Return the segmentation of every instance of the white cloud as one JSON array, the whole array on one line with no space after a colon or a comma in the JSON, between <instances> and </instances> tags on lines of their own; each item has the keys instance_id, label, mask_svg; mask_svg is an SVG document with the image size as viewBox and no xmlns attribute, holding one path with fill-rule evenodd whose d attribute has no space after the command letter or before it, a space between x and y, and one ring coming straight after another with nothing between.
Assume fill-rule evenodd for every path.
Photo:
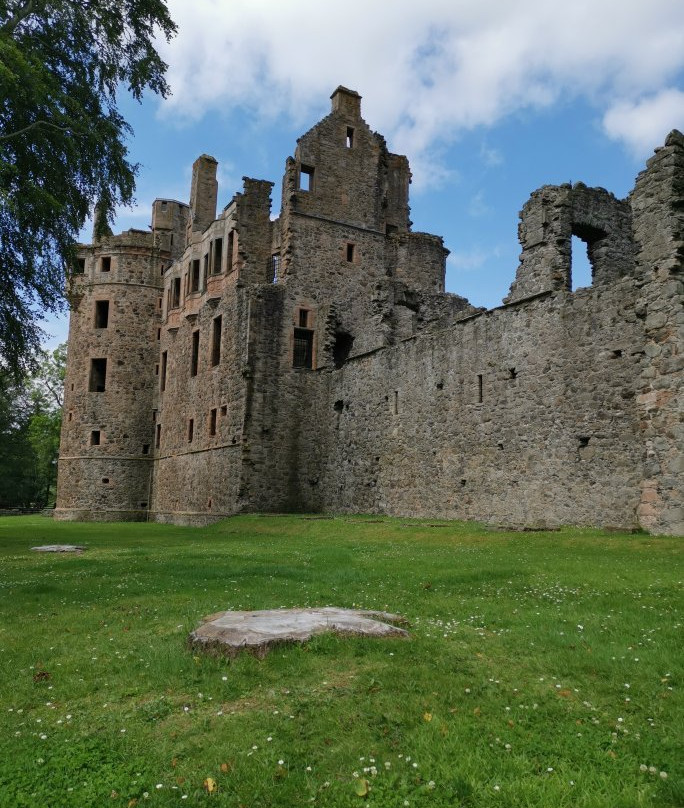
<instances>
[{"instance_id":1,"label":"white cloud","mask_svg":"<svg viewBox=\"0 0 684 808\"><path fill-rule=\"evenodd\" d=\"M470 200L468 207L468 212L471 217L480 217L490 213L492 209L487 203L485 199L485 193L483 189L480 189Z\"/></svg>"},{"instance_id":2,"label":"white cloud","mask_svg":"<svg viewBox=\"0 0 684 808\"><path fill-rule=\"evenodd\" d=\"M451 252L447 258L447 265L459 272L472 272L479 269L485 265L491 259L501 257L501 250L497 247L486 249L479 246L475 246L467 250Z\"/></svg>"},{"instance_id":3,"label":"white cloud","mask_svg":"<svg viewBox=\"0 0 684 808\"><path fill-rule=\"evenodd\" d=\"M684 3L680 0L578 0L564 3L541 0L427 0L394 0L390 3L364 0L287 0L169 0L170 12L179 25L179 36L168 46L160 46L170 66L168 75L174 94L161 111L167 119L197 120L207 113L223 114L238 106L268 120L284 114L295 124L327 111L327 97L339 83L362 93L365 118L388 136L390 148L409 155L418 186L440 177L440 168L428 155L441 143L449 143L465 130L491 125L517 110L541 108L577 95L590 99L600 117L620 99L623 104L636 104L645 96L658 94L684 71ZM431 173L422 174L421 162Z\"/></svg>"},{"instance_id":4,"label":"white cloud","mask_svg":"<svg viewBox=\"0 0 684 808\"><path fill-rule=\"evenodd\" d=\"M634 101L623 101L615 103L603 116L603 129L609 137L623 142L635 157L642 158L650 153L652 149L662 144L667 133L674 128L684 129L684 92L674 88L668 88L654 95Z\"/></svg>"}]
</instances>

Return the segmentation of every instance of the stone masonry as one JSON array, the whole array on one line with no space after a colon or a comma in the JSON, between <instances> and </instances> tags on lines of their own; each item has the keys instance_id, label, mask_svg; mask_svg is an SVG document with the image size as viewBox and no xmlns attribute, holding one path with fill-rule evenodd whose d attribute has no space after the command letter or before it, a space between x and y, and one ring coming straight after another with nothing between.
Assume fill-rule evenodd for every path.
<instances>
[{"instance_id":1,"label":"stone masonry","mask_svg":"<svg viewBox=\"0 0 684 808\"><path fill-rule=\"evenodd\" d=\"M245 178L243 188L217 216L216 160L204 154L194 163L190 204L160 199L154 201L151 232L132 230L83 246L69 286L72 305L56 517L63 519L134 519L199 524L244 511L360 512L476 520L511 527L550 527L563 524L598 525L684 536L684 135L674 130L648 163L627 200L582 184L544 187L533 193L520 214L521 261L505 304L492 310L477 309L460 296L444 293L446 250L440 237L411 231L408 198L410 167L362 120L359 94L341 87L333 93L331 113L300 138L286 162L280 215L271 219L271 182ZM586 241L593 274L592 286L571 292L571 237Z\"/></svg>"}]
</instances>

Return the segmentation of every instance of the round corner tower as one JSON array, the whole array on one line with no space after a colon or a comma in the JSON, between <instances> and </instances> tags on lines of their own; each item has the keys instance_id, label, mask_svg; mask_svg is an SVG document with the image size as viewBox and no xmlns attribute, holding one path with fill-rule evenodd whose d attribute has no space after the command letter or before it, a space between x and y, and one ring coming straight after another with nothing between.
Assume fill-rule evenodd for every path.
<instances>
[{"instance_id":1,"label":"round corner tower","mask_svg":"<svg viewBox=\"0 0 684 808\"><path fill-rule=\"evenodd\" d=\"M147 519L154 444L159 365L159 335L163 274L180 242L187 215L182 204L157 200L153 210L153 231L129 230L117 236L107 236L79 250L78 264L70 280L69 294L71 307L56 511L56 519L139 520Z\"/></svg>"}]
</instances>

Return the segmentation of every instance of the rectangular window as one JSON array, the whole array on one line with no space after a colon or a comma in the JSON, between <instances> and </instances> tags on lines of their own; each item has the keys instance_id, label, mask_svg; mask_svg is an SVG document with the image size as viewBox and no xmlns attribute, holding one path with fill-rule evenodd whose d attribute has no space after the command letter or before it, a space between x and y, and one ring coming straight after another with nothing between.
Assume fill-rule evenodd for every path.
<instances>
[{"instance_id":1,"label":"rectangular window","mask_svg":"<svg viewBox=\"0 0 684 808\"><path fill-rule=\"evenodd\" d=\"M181 290L181 277L173 278L172 294L171 303L171 308L177 308L180 306Z\"/></svg>"},{"instance_id":2,"label":"rectangular window","mask_svg":"<svg viewBox=\"0 0 684 808\"><path fill-rule=\"evenodd\" d=\"M168 351L163 351L161 357L160 380L160 390L164 392L166 385L167 375L167 371Z\"/></svg>"},{"instance_id":3,"label":"rectangular window","mask_svg":"<svg viewBox=\"0 0 684 808\"><path fill-rule=\"evenodd\" d=\"M211 353L211 365L216 366L220 363L221 349L222 317L219 316L213 319L212 326Z\"/></svg>"},{"instance_id":4,"label":"rectangular window","mask_svg":"<svg viewBox=\"0 0 684 808\"><path fill-rule=\"evenodd\" d=\"M269 264L269 275L273 283L277 283L278 275L280 268L280 253L272 253Z\"/></svg>"},{"instance_id":5,"label":"rectangular window","mask_svg":"<svg viewBox=\"0 0 684 808\"><path fill-rule=\"evenodd\" d=\"M90 436L90 446L99 446L101 442L101 434L100 430L92 430Z\"/></svg>"},{"instance_id":6,"label":"rectangular window","mask_svg":"<svg viewBox=\"0 0 684 808\"><path fill-rule=\"evenodd\" d=\"M161 432L162 428L161 424L157 424L156 429L155 444L155 448L158 449L160 448L161 438Z\"/></svg>"},{"instance_id":7,"label":"rectangular window","mask_svg":"<svg viewBox=\"0 0 684 808\"><path fill-rule=\"evenodd\" d=\"M355 244L351 243L347 243L346 248L346 258L347 262L353 262L355 257Z\"/></svg>"},{"instance_id":8,"label":"rectangular window","mask_svg":"<svg viewBox=\"0 0 684 808\"><path fill-rule=\"evenodd\" d=\"M301 328L309 328L309 311L305 309L300 309L298 313L298 326Z\"/></svg>"},{"instance_id":9,"label":"rectangular window","mask_svg":"<svg viewBox=\"0 0 684 808\"><path fill-rule=\"evenodd\" d=\"M217 238L214 242L213 255L213 259L212 270L213 274L219 274L222 269L222 248L223 242L222 238Z\"/></svg>"},{"instance_id":10,"label":"rectangular window","mask_svg":"<svg viewBox=\"0 0 684 808\"><path fill-rule=\"evenodd\" d=\"M191 267L190 282L190 286L189 290L191 294L200 290L200 259L193 259Z\"/></svg>"},{"instance_id":11,"label":"rectangular window","mask_svg":"<svg viewBox=\"0 0 684 808\"><path fill-rule=\"evenodd\" d=\"M230 273L233 269L233 262L235 243L234 232L235 231L231 230L228 235L227 254L227 272Z\"/></svg>"},{"instance_id":12,"label":"rectangular window","mask_svg":"<svg viewBox=\"0 0 684 808\"><path fill-rule=\"evenodd\" d=\"M95 329L104 329L108 327L109 305L109 300L95 300Z\"/></svg>"},{"instance_id":13,"label":"rectangular window","mask_svg":"<svg viewBox=\"0 0 684 808\"><path fill-rule=\"evenodd\" d=\"M293 354L293 367L311 369L313 357L313 331L307 329L295 328L294 331Z\"/></svg>"},{"instance_id":14,"label":"rectangular window","mask_svg":"<svg viewBox=\"0 0 684 808\"><path fill-rule=\"evenodd\" d=\"M202 288L206 288L206 284L209 273L209 268L210 254L208 253L204 255L203 266L203 276Z\"/></svg>"},{"instance_id":15,"label":"rectangular window","mask_svg":"<svg viewBox=\"0 0 684 808\"><path fill-rule=\"evenodd\" d=\"M196 376L198 372L199 348L199 330L195 330L192 335L191 362L191 376Z\"/></svg>"},{"instance_id":16,"label":"rectangular window","mask_svg":"<svg viewBox=\"0 0 684 808\"><path fill-rule=\"evenodd\" d=\"M100 268L102 272L109 272L111 269L111 257L107 256L101 257Z\"/></svg>"},{"instance_id":17,"label":"rectangular window","mask_svg":"<svg viewBox=\"0 0 684 808\"><path fill-rule=\"evenodd\" d=\"M74 268L74 274L83 274L85 271L85 258L78 258L76 264Z\"/></svg>"},{"instance_id":18,"label":"rectangular window","mask_svg":"<svg viewBox=\"0 0 684 808\"><path fill-rule=\"evenodd\" d=\"M314 187L314 168L306 165L301 165L299 177L299 191L312 192Z\"/></svg>"},{"instance_id":19,"label":"rectangular window","mask_svg":"<svg viewBox=\"0 0 684 808\"><path fill-rule=\"evenodd\" d=\"M483 403L483 375L478 373L477 378L477 403Z\"/></svg>"},{"instance_id":20,"label":"rectangular window","mask_svg":"<svg viewBox=\"0 0 684 808\"><path fill-rule=\"evenodd\" d=\"M210 412L209 427L209 433L212 437L216 435L217 415L217 409L213 408Z\"/></svg>"},{"instance_id":21,"label":"rectangular window","mask_svg":"<svg viewBox=\"0 0 684 808\"><path fill-rule=\"evenodd\" d=\"M107 358L93 358L91 362L89 384L89 392L104 392L106 386L107 364Z\"/></svg>"},{"instance_id":22,"label":"rectangular window","mask_svg":"<svg viewBox=\"0 0 684 808\"><path fill-rule=\"evenodd\" d=\"M353 148L354 140L354 127L347 127L346 134L346 148Z\"/></svg>"},{"instance_id":23,"label":"rectangular window","mask_svg":"<svg viewBox=\"0 0 684 808\"><path fill-rule=\"evenodd\" d=\"M192 418L188 420L188 441L190 444L193 440L194 436L194 418L193 420Z\"/></svg>"},{"instance_id":24,"label":"rectangular window","mask_svg":"<svg viewBox=\"0 0 684 808\"><path fill-rule=\"evenodd\" d=\"M227 405L222 405L221 408L221 415L222 417L226 417L227 415Z\"/></svg>"}]
</instances>

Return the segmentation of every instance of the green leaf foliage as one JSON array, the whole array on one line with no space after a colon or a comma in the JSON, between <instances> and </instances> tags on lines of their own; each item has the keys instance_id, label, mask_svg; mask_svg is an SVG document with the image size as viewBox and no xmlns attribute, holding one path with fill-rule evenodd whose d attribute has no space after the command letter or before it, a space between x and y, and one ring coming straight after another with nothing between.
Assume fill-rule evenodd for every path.
<instances>
[{"instance_id":1,"label":"green leaf foliage","mask_svg":"<svg viewBox=\"0 0 684 808\"><path fill-rule=\"evenodd\" d=\"M38 347L41 333L35 322L36 308L57 312L64 304L63 291L68 270L74 263L77 235L97 201L100 207L99 234L104 234L116 206L132 204L137 166L129 162L126 141L132 131L117 108L117 92L124 87L139 101L146 88L165 97L170 92L164 77L166 66L154 47L154 36L163 35L168 41L176 29L162 0L0 0L0 368L18 373L27 368Z\"/></svg>"}]
</instances>

